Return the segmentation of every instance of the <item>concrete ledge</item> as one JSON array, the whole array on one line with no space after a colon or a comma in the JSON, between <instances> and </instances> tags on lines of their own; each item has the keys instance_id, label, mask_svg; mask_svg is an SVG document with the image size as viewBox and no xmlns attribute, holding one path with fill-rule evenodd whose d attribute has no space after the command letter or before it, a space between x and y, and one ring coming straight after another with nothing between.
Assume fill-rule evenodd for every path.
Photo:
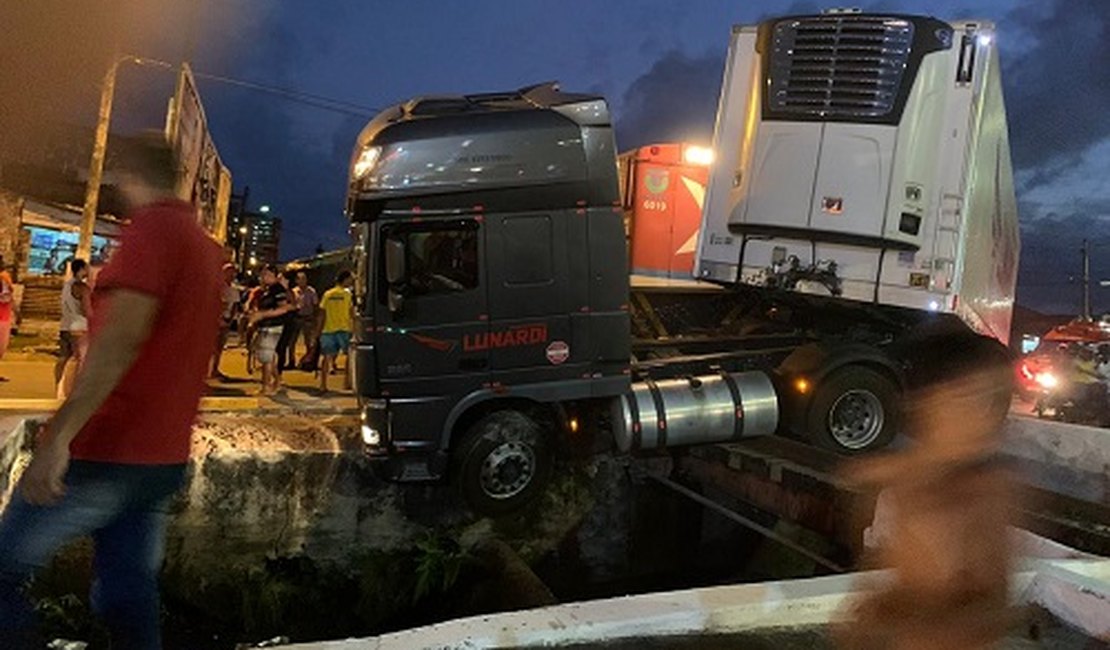
<instances>
[{"instance_id":1,"label":"concrete ledge","mask_svg":"<svg viewBox=\"0 0 1110 650\"><path fill-rule=\"evenodd\" d=\"M804 580L717 587L575 603L540 609L463 619L372 638L290 646L304 650L436 650L546 647L636 637L662 637L689 634L719 634L758 628L827 623L854 588L857 575L842 575Z\"/></svg>"},{"instance_id":2,"label":"concrete ledge","mask_svg":"<svg viewBox=\"0 0 1110 650\"><path fill-rule=\"evenodd\" d=\"M0 513L5 508L12 492L12 488L22 470L21 462L26 462L27 455L23 453L28 432L28 426L29 418L22 416L10 416L0 416Z\"/></svg>"},{"instance_id":3,"label":"concrete ledge","mask_svg":"<svg viewBox=\"0 0 1110 650\"><path fill-rule=\"evenodd\" d=\"M534 610L463 619L367 639L293 645L302 650L446 650L549 647L578 643L603 643L608 640L693 635L722 635L750 630L825 624L831 622L860 584L872 579L883 580L883 573L840 575L813 579L709 588L569 604ZM1061 619L1097 639L1110 641L1110 559L1034 561L1014 577L1015 597L1018 602L1041 605Z\"/></svg>"},{"instance_id":4,"label":"concrete ledge","mask_svg":"<svg viewBox=\"0 0 1110 650\"><path fill-rule=\"evenodd\" d=\"M1025 602L1038 604L1054 614L1059 619L1095 638L1110 643L1110 561L1063 560L1040 563L1022 598Z\"/></svg>"}]
</instances>

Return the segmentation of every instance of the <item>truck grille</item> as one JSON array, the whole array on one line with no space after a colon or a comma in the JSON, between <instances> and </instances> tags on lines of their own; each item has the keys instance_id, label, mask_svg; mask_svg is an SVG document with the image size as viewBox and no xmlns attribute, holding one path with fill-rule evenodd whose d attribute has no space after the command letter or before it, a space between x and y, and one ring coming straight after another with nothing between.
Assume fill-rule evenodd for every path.
<instances>
[{"instance_id":1,"label":"truck grille","mask_svg":"<svg viewBox=\"0 0 1110 650\"><path fill-rule=\"evenodd\" d=\"M778 114L827 118L873 118L885 116L894 109L913 44L914 23L901 18L877 16L846 15L809 17L780 21L773 28L769 71L769 107Z\"/></svg>"}]
</instances>

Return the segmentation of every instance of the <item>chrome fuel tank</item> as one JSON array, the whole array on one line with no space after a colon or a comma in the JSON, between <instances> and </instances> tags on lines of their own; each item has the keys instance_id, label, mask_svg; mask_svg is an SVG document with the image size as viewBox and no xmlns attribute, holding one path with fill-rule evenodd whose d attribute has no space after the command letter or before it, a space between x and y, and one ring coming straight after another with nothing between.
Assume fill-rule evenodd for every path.
<instances>
[{"instance_id":1,"label":"chrome fuel tank","mask_svg":"<svg viewBox=\"0 0 1110 650\"><path fill-rule=\"evenodd\" d=\"M778 426L778 403L774 387L767 375L761 372L743 372L634 383L630 392L616 399L612 408L614 435L621 452L719 442L772 434Z\"/></svg>"}]
</instances>

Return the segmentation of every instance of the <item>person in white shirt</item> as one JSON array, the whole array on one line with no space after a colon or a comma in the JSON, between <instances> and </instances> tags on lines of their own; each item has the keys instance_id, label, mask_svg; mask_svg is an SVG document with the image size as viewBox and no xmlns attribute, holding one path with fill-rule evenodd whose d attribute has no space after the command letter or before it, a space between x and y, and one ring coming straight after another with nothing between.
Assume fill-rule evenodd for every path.
<instances>
[{"instance_id":1,"label":"person in white shirt","mask_svg":"<svg viewBox=\"0 0 1110 650\"><path fill-rule=\"evenodd\" d=\"M55 366L55 383L59 398L64 399L70 394L76 373L83 364L88 344L89 317L91 313L91 293L88 283L89 270L87 262L82 259L73 259L70 263L71 277L64 282L60 298L61 308L61 317L59 325L59 342L60 354ZM72 359L74 367L73 372L66 372Z\"/></svg>"},{"instance_id":2,"label":"person in white shirt","mask_svg":"<svg viewBox=\"0 0 1110 650\"><path fill-rule=\"evenodd\" d=\"M305 357L312 357L317 341L317 317L319 310L319 298L315 288L308 284L307 275L302 271L296 274L296 286L293 291L298 305L297 317L299 330L303 337L305 349Z\"/></svg>"},{"instance_id":3,"label":"person in white shirt","mask_svg":"<svg viewBox=\"0 0 1110 650\"><path fill-rule=\"evenodd\" d=\"M227 376L220 371L220 366L222 355L227 343L230 332L236 325L240 300L240 289L235 283L235 266L227 262L223 267L223 278L224 284L221 290L221 299L222 307L219 334L216 348L214 352L211 367L210 378L214 379L227 380Z\"/></svg>"}]
</instances>

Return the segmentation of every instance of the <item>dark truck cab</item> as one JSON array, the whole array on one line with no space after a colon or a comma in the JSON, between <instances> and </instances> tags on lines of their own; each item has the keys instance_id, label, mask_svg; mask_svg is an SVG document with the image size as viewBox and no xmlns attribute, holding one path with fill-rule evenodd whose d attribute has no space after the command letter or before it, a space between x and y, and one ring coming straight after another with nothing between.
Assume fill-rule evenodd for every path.
<instances>
[{"instance_id":1,"label":"dark truck cab","mask_svg":"<svg viewBox=\"0 0 1110 650\"><path fill-rule=\"evenodd\" d=\"M887 445L899 431L905 390L915 378L911 352L937 328L976 332L1001 355L1008 335L1018 255L1017 218L994 26L988 21L943 22L930 17L838 12L781 18L733 28L708 175L697 239L681 236L676 258L693 243L696 281L630 276L610 114L600 97L564 93L551 83L506 93L417 99L382 112L361 133L351 160L348 212L357 233L360 323L354 364L367 451L395 481L451 477L475 510L511 511L537 492L550 468L554 445L610 439L620 451L654 450L783 432L842 454L864 453ZM667 211L667 187L682 174L638 156L626 179L643 179L652 209L632 219L653 219ZM674 225L633 222L632 240L646 235L674 249Z\"/></svg>"},{"instance_id":2,"label":"dark truck cab","mask_svg":"<svg viewBox=\"0 0 1110 650\"><path fill-rule=\"evenodd\" d=\"M549 469L549 429L571 427L564 403L621 396L630 389L630 359L627 260L609 112L602 98L563 93L551 84L510 93L417 99L384 111L361 132L352 161L348 209L357 237L359 322L355 339L355 384L363 415L363 437L367 450L390 480L419 480L456 475L473 506L495 510L527 499Z\"/></svg>"}]
</instances>

